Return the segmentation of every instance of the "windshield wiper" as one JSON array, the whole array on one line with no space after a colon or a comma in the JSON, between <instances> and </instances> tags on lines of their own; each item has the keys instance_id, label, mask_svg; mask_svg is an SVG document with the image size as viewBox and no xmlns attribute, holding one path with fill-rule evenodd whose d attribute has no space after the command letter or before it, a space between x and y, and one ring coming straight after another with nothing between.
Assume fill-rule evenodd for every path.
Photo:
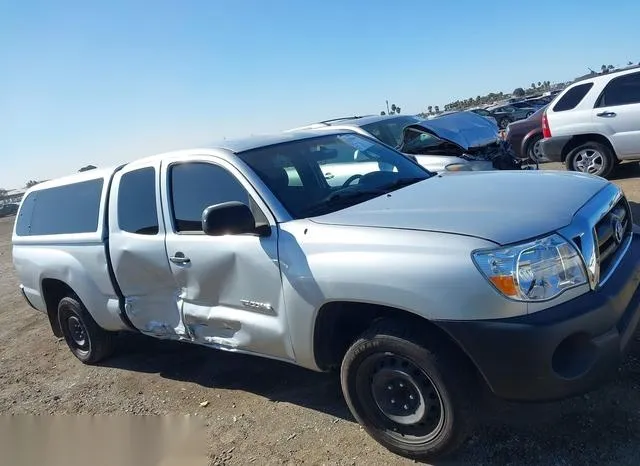
<instances>
[{"instance_id":1,"label":"windshield wiper","mask_svg":"<svg viewBox=\"0 0 640 466\"><path fill-rule=\"evenodd\" d=\"M328 209L332 207L340 206L345 204L349 204L362 198L370 198L381 195L386 194L389 190L381 188L377 188L373 189L366 189L343 191L339 191L328 196L319 202L304 210L304 214L307 216L311 216L323 214Z\"/></svg>"},{"instance_id":2,"label":"windshield wiper","mask_svg":"<svg viewBox=\"0 0 640 466\"><path fill-rule=\"evenodd\" d=\"M385 190L385 192L389 192L398 188L404 187L431 178L431 176L425 176L427 177L422 177L402 178L395 181L391 183L381 186L380 189Z\"/></svg>"}]
</instances>

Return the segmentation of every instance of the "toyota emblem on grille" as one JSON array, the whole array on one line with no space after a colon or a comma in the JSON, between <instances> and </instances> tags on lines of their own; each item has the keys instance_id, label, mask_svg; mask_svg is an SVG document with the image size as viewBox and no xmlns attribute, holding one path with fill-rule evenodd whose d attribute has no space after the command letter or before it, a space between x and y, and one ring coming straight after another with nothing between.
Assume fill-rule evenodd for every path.
<instances>
[{"instance_id":1,"label":"toyota emblem on grille","mask_svg":"<svg viewBox=\"0 0 640 466\"><path fill-rule=\"evenodd\" d=\"M614 238L616 242L618 244L622 242L624 234L624 227L622 223L621 219L616 217L613 221L613 232Z\"/></svg>"}]
</instances>

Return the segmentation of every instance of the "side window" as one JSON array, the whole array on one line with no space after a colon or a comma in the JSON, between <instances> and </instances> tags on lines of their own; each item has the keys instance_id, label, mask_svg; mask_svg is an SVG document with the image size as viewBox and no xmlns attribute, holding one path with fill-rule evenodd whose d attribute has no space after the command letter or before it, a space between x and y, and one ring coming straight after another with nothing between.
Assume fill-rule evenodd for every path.
<instances>
[{"instance_id":1,"label":"side window","mask_svg":"<svg viewBox=\"0 0 640 466\"><path fill-rule=\"evenodd\" d=\"M558 101L553 108L553 112L558 112L570 110L574 109L584 98L592 87L593 87L593 83L583 83L575 86L568 90Z\"/></svg>"},{"instance_id":2,"label":"side window","mask_svg":"<svg viewBox=\"0 0 640 466\"><path fill-rule=\"evenodd\" d=\"M247 204L256 213L254 205L248 193L237 179L225 169L217 165L202 162L174 164L170 169L169 175L172 212L175 230L179 232L202 232L201 220L204 209L212 205L232 201L237 201Z\"/></svg>"},{"instance_id":3,"label":"side window","mask_svg":"<svg viewBox=\"0 0 640 466\"><path fill-rule=\"evenodd\" d=\"M121 230L132 233L146 235L156 235L159 230L156 200L155 168L149 167L125 173L122 177L119 185L118 196L118 224Z\"/></svg>"},{"instance_id":4,"label":"side window","mask_svg":"<svg viewBox=\"0 0 640 466\"><path fill-rule=\"evenodd\" d=\"M595 107L616 106L640 103L640 72L631 74L612 79L606 86Z\"/></svg>"},{"instance_id":5,"label":"side window","mask_svg":"<svg viewBox=\"0 0 640 466\"><path fill-rule=\"evenodd\" d=\"M19 236L49 235L87 233L96 232L98 225L103 184L104 179L100 178L52 188L43 189L32 193L24 200L24 204L21 210L16 231Z\"/></svg>"}]
</instances>

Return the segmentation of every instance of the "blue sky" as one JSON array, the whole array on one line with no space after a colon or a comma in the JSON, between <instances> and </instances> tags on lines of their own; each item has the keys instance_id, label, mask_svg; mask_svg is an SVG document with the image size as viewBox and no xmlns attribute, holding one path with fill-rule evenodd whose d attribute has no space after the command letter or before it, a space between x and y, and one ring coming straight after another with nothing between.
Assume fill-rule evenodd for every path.
<instances>
[{"instance_id":1,"label":"blue sky","mask_svg":"<svg viewBox=\"0 0 640 466\"><path fill-rule=\"evenodd\" d=\"M507 92L535 81L570 79L604 63L618 65L640 61L639 2L630 0L611 2L577 0L518 3L463 0L444 2L373 0L325 0L321 2L270 0L153 1L149 0L74 1L62 0L0 0L0 187L17 188L30 179L44 179L68 174L87 164L105 166L172 149L198 146L227 137L276 131L330 117L380 112L386 98L402 107L404 113L415 113L434 105L499 90Z\"/></svg>"}]
</instances>

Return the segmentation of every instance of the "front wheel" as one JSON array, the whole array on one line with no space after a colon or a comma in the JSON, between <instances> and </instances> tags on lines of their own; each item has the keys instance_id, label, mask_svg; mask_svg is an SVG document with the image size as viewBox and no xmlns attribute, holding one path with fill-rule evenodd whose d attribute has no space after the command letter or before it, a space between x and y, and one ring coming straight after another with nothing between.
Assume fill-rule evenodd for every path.
<instances>
[{"instance_id":1,"label":"front wheel","mask_svg":"<svg viewBox=\"0 0 640 466\"><path fill-rule=\"evenodd\" d=\"M453 451L465 440L472 418L470 409L472 396L469 392L474 384L470 383L468 367L443 347L439 349L421 343L421 336L412 334L409 328L400 328L393 324L383 322L363 334L347 351L341 367L341 380L343 392L349 408L356 419L375 440L394 453L417 460L433 460Z\"/></svg>"},{"instance_id":2,"label":"front wheel","mask_svg":"<svg viewBox=\"0 0 640 466\"><path fill-rule=\"evenodd\" d=\"M60 302L58 308L58 317L60 326L65 340L72 353L81 361L86 364L94 364L104 359L111 353L113 346L113 338L112 333L104 330L96 323L84 306L79 300L71 297L65 297Z\"/></svg>"},{"instance_id":3,"label":"front wheel","mask_svg":"<svg viewBox=\"0 0 640 466\"><path fill-rule=\"evenodd\" d=\"M616 159L611 150L605 145L595 142L587 142L573 149L568 155L565 163L568 170L577 171L594 175L606 178L610 175L615 165Z\"/></svg>"}]
</instances>

